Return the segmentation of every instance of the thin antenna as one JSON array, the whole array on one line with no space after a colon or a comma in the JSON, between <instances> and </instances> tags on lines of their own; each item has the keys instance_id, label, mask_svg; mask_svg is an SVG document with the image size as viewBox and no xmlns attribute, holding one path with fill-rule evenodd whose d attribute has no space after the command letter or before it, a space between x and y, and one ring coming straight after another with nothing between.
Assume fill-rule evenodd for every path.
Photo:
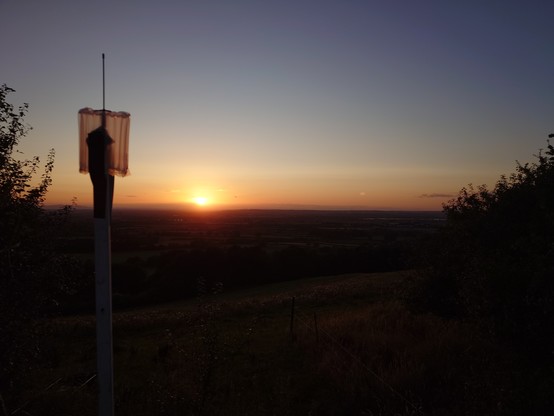
<instances>
[{"instance_id":1,"label":"thin antenna","mask_svg":"<svg viewBox=\"0 0 554 416\"><path fill-rule=\"evenodd\" d=\"M105 111L105 55L106 54L102 53L102 70L103 94L103 111Z\"/></svg>"},{"instance_id":2,"label":"thin antenna","mask_svg":"<svg viewBox=\"0 0 554 416\"><path fill-rule=\"evenodd\" d=\"M102 54L102 77L103 91L103 95L102 100L103 98L102 117L102 127L106 127L105 103L105 56L103 52Z\"/></svg>"}]
</instances>

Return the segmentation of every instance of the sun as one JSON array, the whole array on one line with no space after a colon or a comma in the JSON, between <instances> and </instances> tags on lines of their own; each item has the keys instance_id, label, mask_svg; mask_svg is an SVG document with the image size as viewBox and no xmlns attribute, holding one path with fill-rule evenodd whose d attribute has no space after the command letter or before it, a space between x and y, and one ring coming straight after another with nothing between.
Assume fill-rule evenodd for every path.
<instances>
[{"instance_id":1,"label":"sun","mask_svg":"<svg viewBox=\"0 0 554 416\"><path fill-rule=\"evenodd\" d=\"M204 206L208 204L208 198L201 196L196 196L198 197L195 197L191 200L198 206Z\"/></svg>"}]
</instances>

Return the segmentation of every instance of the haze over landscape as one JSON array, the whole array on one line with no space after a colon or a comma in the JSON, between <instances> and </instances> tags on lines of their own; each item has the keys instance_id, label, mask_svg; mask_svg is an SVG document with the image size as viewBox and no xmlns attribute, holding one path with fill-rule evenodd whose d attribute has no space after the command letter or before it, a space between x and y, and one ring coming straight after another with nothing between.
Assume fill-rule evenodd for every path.
<instances>
[{"instance_id":1,"label":"haze over landscape","mask_svg":"<svg viewBox=\"0 0 554 416\"><path fill-rule=\"evenodd\" d=\"M75 196L79 205L91 206L92 190L89 177L78 173L77 111L82 107L102 107L101 53L106 53L106 108L131 113L130 176L116 182L114 206L188 204L227 208L278 207L325 207L351 209L436 210L468 183L493 185L501 174L512 172L516 160L530 161L552 129L554 57L550 52L554 31L551 20L554 4L546 1L461 2L287 1L102 1L91 3L78 0L50 2L2 0L0 36L5 39L0 81L15 89L15 102L31 104L27 120L34 128L19 146L25 157L45 156L50 148L57 150L52 184L45 203L66 205Z\"/></svg>"}]
</instances>

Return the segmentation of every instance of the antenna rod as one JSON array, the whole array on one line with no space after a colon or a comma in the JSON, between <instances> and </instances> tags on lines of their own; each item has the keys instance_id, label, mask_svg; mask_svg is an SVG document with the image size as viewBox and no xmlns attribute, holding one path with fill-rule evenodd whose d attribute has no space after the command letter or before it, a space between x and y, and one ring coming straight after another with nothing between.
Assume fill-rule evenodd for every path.
<instances>
[{"instance_id":1,"label":"antenna rod","mask_svg":"<svg viewBox=\"0 0 554 416\"><path fill-rule=\"evenodd\" d=\"M106 54L102 53L102 64L103 90L103 111L105 111L105 55Z\"/></svg>"},{"instance_id":2,"label":"antenna rod","mask_svg":"<svg viewBox=\"0 0 554 416\"><path fill-rule=\"evenodd\" d=\"M103 91L103 95L102 100L103 98L102 118L102 127L106 127L105 103L105 55L106 54L102 53L102 77Z\"/></svg>"}]
</instances>

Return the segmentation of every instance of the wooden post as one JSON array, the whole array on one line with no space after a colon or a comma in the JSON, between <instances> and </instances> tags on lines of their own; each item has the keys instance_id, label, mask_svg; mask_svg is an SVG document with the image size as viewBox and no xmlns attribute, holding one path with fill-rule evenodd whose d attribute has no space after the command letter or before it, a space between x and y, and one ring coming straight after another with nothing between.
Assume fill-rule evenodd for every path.
<instances>
[{"instance_id":1,"label":"wooden post","mask_svg":"<svg viewBox=\"0 0 554 416\"><path fill-rule=\"evenodd\" d=\"M290 325L290 335L291 341L295 342L294 341L295 339L294 332L294 323L295 303L295 297L292 297L291 306Z\"/></svg>"},{"instance_id":2,"label":"wooden post","mask_svg":"<svg viewBox=\"0 0 554 416\"><path fill-rule=\"evenodd\" d=\"M317 316L315 311L314 313L314 325L316 340L316 345L320 344L319 343L319 334L318 329Z\"/></svg>"},{"instance_id":3,"label":"wooden post","mask_svg":"<svg viewBox=\"0 0 554 416\"><path fill-rule=\"evenodd\" d=\"M0 403L3 413L4 416L8 416L8 412L3 399L2 395L0 393Z\"/></svg>"}]
</instances>

